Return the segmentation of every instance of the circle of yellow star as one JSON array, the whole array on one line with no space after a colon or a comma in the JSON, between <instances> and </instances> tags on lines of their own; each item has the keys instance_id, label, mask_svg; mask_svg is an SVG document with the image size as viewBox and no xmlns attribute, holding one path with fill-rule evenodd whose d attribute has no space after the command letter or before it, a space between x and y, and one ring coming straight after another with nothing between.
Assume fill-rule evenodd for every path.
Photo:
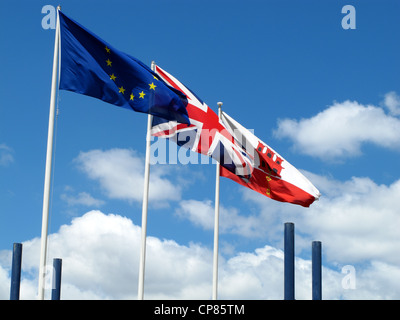
<instances>
[{"instance_id":1,"label":"circle of yellow star","mask_svg":"<svg viewBox=\"0 0 400 320\"><path fill-rule=\"evenodd\" d=\"M143 91L139 93L139 98L140 98L144 99L145 93Z\"/></svg>"},{"instance_id":2,"label":"circle of yellow star","mask_svg":"<svg viewBox=\"0 0 400 320\"><path fill-rule=\"evenodd\" d=\"M126 89L122 88L124 87L122 86L120 87L119 88L119 93L125 94L124 93Z\"/></svg>"}]
</instances>

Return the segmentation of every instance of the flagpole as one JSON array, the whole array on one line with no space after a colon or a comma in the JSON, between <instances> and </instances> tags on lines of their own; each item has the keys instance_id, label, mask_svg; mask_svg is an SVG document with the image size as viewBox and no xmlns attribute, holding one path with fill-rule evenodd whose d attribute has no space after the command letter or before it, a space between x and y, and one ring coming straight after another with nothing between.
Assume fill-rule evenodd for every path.
<instances>
[{"instance_id":1,"label":"flagpole","mask_svg":"<svg viewBox=\"0 0 400 320\"><path fill-rule=\"evenodd\" d=\"M219 230L219 208L220 174L220 165L217 161L216 170L216 176L215 199L215 209L214 232L214 244L213 267L213 286L212 299L217 301L218 281L218 252ZM218 117L221 118L221 110L222 102L218 102Z\"/></svg>"},{"instance_id":2,"label":"flagpole","mask_svg":"<svg viewBox=\"0 0 400 320\"><path fill-rule=\"evenodd\" d=\"M146 248L147 226L148 197L149 187L150 165L150 157L151 137L152 115L148 113L148 118L146 140L146 149L145 164L144 181L144 185L142 207L142 214L141 237L141 243L140 260L139 269L138 292L138 300L144 300L144 288L145 268ZM155 71L155 63L156 62L152 61L151 66L152 71Z\"/></svg>"},{"instance_id":3,"label":"flagpole","mask_svg":"<svg viewBox=\"0 0 400 320\"><path fill-rule=\"evenodd\" d=\"M42 218L41 241L40 261L39 270L38 299L44 300L44 285L46 269L47 237L48 229L49 207L51 176L51 171L53 148L54 119L55 113L55 108L57 85L57 71L58 65L59 45L60 29L58 13L62 6L57 6L57 19L55 36L55 40L53 62L51 93L49 117L46 162L44 188L43 203Z\"/></svg>"}]
</instances>

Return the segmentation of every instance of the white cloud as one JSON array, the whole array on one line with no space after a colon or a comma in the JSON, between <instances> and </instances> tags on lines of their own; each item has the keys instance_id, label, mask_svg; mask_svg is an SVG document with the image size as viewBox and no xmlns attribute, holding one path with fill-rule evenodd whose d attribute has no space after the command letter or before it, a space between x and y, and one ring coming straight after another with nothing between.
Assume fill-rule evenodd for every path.
<instances>
[{"instance_id":1,"label":"white cloud","mask_svg":"<svg viewBox=\"0 0 400 320\"><path fill-rule=\"evenodd\" d=\"M388 93L386 93L384 98L383 105L388 108L388 109L392 115L396 116L400 115L400 96L397 95L396 92L392 91Z\"/></svg>"},{"instance_id":2,"label":"white cloud","mask_svg":"<svg viewBox=\"0 0 400 320\"><path fill-rule=\"evenodd\" d=\"M212 230L214 225L214 209L212 206L212 201L210 200L201 201L195 200L184 200L180 202L179 207L176 212L179 217L188 219L190 221L195 225L199 226L206 230Z\"/></svg>"},{"instance_id":3,"label":"white cloud","mask_svg":"<svg viewBox=\"0 0 400 320\"><path fill-rule=\"evenodd\" d=\"M10 295L10 278L9 274L10 274L9 270L6 270L1 264L0 266L0 283L2 283L2 285L0 287L0 299L9 299ZM0 253L1 255L1 251Z\"/></svg>"},{"instance_id":4,"label":"white cloud","mask_svg":"<svg viewBox=\"0 0 400 320\"><path fill-rule=\"evenodd\" d=\"M97 199L90 195L89 193L85 192L81 192L76 195L72 195L71 192L73 191L70 187L66 187L65 192L60 195L61 199L66 202L69 206L75 206L80 205L92 207L98 207L102 206L105 202L103 200Z\"/></svg>"},{"instance_id":5,"label":"white cloud","mask_svg":"<svg viewBox=\"0 0 400 320\"><path fill-rule=\"evenodd\" d=\"M381 147L392 149L400 149L400 119L386 114L382 108L370 105L362 105L355 101L345 101L341 103L336 103L311 118L298 120L290 119L278 120L278 127L273 133L280 138L288 138L292 140L297 151L326 160L338 160L342 158L357 156L362 153L361 148L364 143L371 143Z\"/></svg>"},{"instance_id":6,"label":"white cloud","mask_svg":"<svg viewBox=\"0 0 400 320\"><path fill-rule=\"evenodd\" d=\"M294 222L299 233L297 239L296 249L299 254L310 249L311 240L321 240L323 244L326 260L346 264L368 263L372 261L378 261L388 264L400 265L400 257L394 253L400 246L400 237L396 226L400 225L400 216L397 211L400 194L400 180L394 181L391 185L379 184L366 177L353 177L346 181L339 181L329 177L303 172L306 176L310 178L323 195L320 200L314 203L308 209L288 204L277 203L250 190L243 189L244 200L255 205L259 209L258 224L261 231L264 227L265 237L273 243L281 243L284 222L290 221Z\"/></svg>"},{"instance_id":7,"label":"white cloud","mask_svg":"<svg viewBox=\"0 0 400 320\"><path fill-rule=\"evenodd\" d=\"M341 190L336 195L332 194L322 199L311 208L309 212L303 216L301 223L302 230L307 230L307 232L323 240L329 259L350 263L357 263L369 261L379 261L389 264L400 264L400 257L393 253L397 251L400 245L400 237L396 226L400 225L400 218L397 208L397 200L400 195L400 180L396 181L390 185L378 185L369 178L353 178L343 183L332 180L330 185L334 186L330 190Z\"/></svg>"},{"instance_id":8,"label":"white cloud","mask_svg":"<svg viewBox=\"0 0 400 320\"><path fill-rule=\"evenodd\" d=\"M373 261L379 261L390 264L400 264L400 257L392 254L400 245L400 239L395 225L400 225L400 217L397 211L397 200L400 196L400 180L394 182L390 185L379 185L369 178L354 177L346 181L341 181L303 171L303 173L320 189L324 196L309 208L276 202L238 185L249 208L248 212L257 212L257 214L242 215L235 207L228 208L220 204L220 234L239 235L250 239L254 238L263 239L277 245L282 245L283 222L293 221L300 232L297 244L299 254L310 249L311 240L322 240L327 260L347 264L355 264ZM214 206L212 200L182 200L176 213L179 217L187 219L196 225L206 230L214 230Z\"/></svg>"},{"instance_id":9,"label":"white cloud","mask_svg":"<svg viewBox=\"0 0 400 320\"><path fill-rule=\"evenodd\" d=\"M98 211L90 211L81 217L73 219L71 225L63 225L58 232L49 236L49 264L54 256L63 258L62 299L136 299L141 235L141 228L134 225L130 219L112 214L106 215ZM178 244L172 240L162 240L149 236L147 240L146 281L145 298L190 298L207 298L210 291L208 280L211 269L211 254L209 250L195 244L184 246ZM40 243L40 239L36 238L23 243L23 270L34 274L36 278L29 281L31 289L27 290L21 289L21 299L33 299L32 288L37 287L37 268ZM0 264L11 257L9 252L0 252ZM2 273L0 268L0 277L4 277Z\"/></svg>"},{"instance_id":10,"label":"white cloud","mask_svg":"<svg viewBox=\"0 0 400 320\"><path fill-rule=\"evenodd\" d=\"M105 214L99 211L90 211L81 217L73 219L71 224L62 226L57 233L51 234L49 238L49 262L54 257L61 257L63 261L62 288L61 299L135 299L137 294L137 283L141 227L134 225L130 219L114 214ZM212 251L200 244L179 245L175 240L163 240L149 236L147 242L145 293L145 299L207 299L211 298L212 274ZM283 299L283 251L267 245L252 252L241 252L228 259L220 258L219 271L219 299ZM398 266L382 262L374 262L363 269L356 269L357 284L355 290L345 290L342 286L343 275L340 270L323 267L323 298L328 299L347 298L358 299L362 298L375 299L380 298L391 299L398 298L400 270ZM23 243L23 270L21 292L21 299L35 299L37 287L37 269L40 239L36 238ZM296 257L296 299L311 299L311 261ZM11 256L11 251L0 251L0 283L10 283L9 271ZM0 288L0 299L9 299L9 286Z\"/></svg>"},{"instance_id":11,"label":"white cloud","mask_svg":"<svg viewBox=\"0 0 400 320\"><path fill-rule=\"evenodd\" d=\"M241 216L236 208L233 207L227 208L220 204L219 213L219 225L220 233L227 233L245 236L251 238L263 235L259 227L259 221L258 217L249 215L245 216ZM183 200L179 203L179 207L176 211L177 215L190 221L195 225L201 226L204 230L213 230L214 226L215 207L213 202L209 200L200 201L196 200Z\"/></svg>"},{"instance_id":12,"label":"white cloud","mask_svg":"<svg viewBox=\"0 0 400 320\"><path fill-rule=\"evenodd\" d=\"M5 167L14 162L13 151L11 148L6 145L7 144L2 143L1 145L0 143L0 166L4 166Z\"/></svg>"},{"instance_id":13,"label":"white cloud","mask_svg":"<svg viewBox=\"0 0 400 320\"><path fill-rule=\"evenodd\" d=\"M137 155L136 151L125 149L111 149L106 151L98 150L93 150L86 152L81 152L78 157L74 160L78 167L90 178L99 182L102 189L109 198L140 202L141 204L143 195L144 159ZM167 171L156 167L151 167L149 200L154 203L155 202L159 205L163 205L170 201L175 201L180 199L181 195L181 188L166 178Z\"/></svg>"}]
</instances>

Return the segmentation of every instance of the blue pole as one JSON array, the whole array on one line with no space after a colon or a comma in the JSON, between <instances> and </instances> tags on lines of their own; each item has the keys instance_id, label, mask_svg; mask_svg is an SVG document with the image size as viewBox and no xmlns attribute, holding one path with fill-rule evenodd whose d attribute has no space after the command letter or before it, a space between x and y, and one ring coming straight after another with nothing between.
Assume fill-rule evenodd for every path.
<instances>
[{"instance_id":1,"label":"blue pole","mask_svg":"<svg viewBox=\"0 0 400 320\"><path fill-rule=\"evenodd\" d=\"M320 241L313 241L312 244L312 299L315 300L322 300L322 273L321 252L321 247L322 245Z\"/></svg>"},{"instance_id":2,"label":"blue pole","mask_svg":"<svg viewBox=\"0 0 400 320\"><path fill-rule=\"evenodd\" d=\"M61 292L61 281L62 263L62 259L56 258L54 259L53 260L53 265L54 273L53 277L52 294L51 299L54 300L60 300Z\"/></svg>"},{"instance_id":3,"label":"blue pole","mask_svg":"<svg viewBox=\"0 0 400 320\"><path fill-rule=\"evenodd\" d=\"M22 251L22 244L20 243L14 243L13 246L12 266L11 281L10 296L10 300L19 300L20 294L20 285L21 273Z\"/></svg>"},{"instance_id":4,"label":"blue pole","mask_svg":"<svg viewBox=\"0 0 400 320\"><path fill-rule=\"evenodd\" d=\"M295 264L294 241L294 223L289 222L284 224L284 300L295 300Z\"/></svg>"}]
</instances>

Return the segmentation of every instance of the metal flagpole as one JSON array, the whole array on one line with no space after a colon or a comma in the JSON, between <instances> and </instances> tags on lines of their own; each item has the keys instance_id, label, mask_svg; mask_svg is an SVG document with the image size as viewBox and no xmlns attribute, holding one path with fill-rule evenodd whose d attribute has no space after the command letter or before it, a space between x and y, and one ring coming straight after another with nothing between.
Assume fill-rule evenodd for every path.
<instances>
[{"instance_id":1,"label":"metal flagpole","mask_svg":"<svg viewBox=\"0 0 400 320\"><path fill-rule=\"evenodd\" d=\"M220 165L221 164L217 163L216 168L216 176L215 199L215 209L214 232L214 244L213 267L213 286L212 299L217 301L218 281L218 251L219 229L219 201L220 179ZM221 110L222 102L218 102L218 117L221 118Z\"/></svg>"},{"instance_id":2,"label":"metal flagpole","mask_svg":"<svg viewBox=\"0 0 400 320\"><path fill-rule=\"evenodd\" d=\"M57 84L57 73L59 49L59 45L60 29L58 13L61 8L59 5L57 8L57 19L55 37L53 64L52 76L51 93L49 118L48 133L45 174L43 202L42 221L41 238L41 247L40 256L39 275L38 298L42 300L44 299L44 286L46 267L47 235L48 229L49 207L50 190L51 170L53 146L54 121Z\"/></svg>"},{"instance_id":3,"label":"metal flagpole","mask_svg":"<svg viewBox=\"0 0 400 320\"><path fill-rule=\"evenodd\" d=\"M142 210L141 238L141 243L140 260L139 269L138 292L138 300L143 300L144 296L144 287L145 267L146 247L147 225L148 198L149 187L150 165L150 157L151 137L152 115L148 113L148 118L146 140L146 152L145 161L144 184ZM152 71L155 71L155 63L156 62L152 61L151 66Z\"/></svg>"}]
</instances>

